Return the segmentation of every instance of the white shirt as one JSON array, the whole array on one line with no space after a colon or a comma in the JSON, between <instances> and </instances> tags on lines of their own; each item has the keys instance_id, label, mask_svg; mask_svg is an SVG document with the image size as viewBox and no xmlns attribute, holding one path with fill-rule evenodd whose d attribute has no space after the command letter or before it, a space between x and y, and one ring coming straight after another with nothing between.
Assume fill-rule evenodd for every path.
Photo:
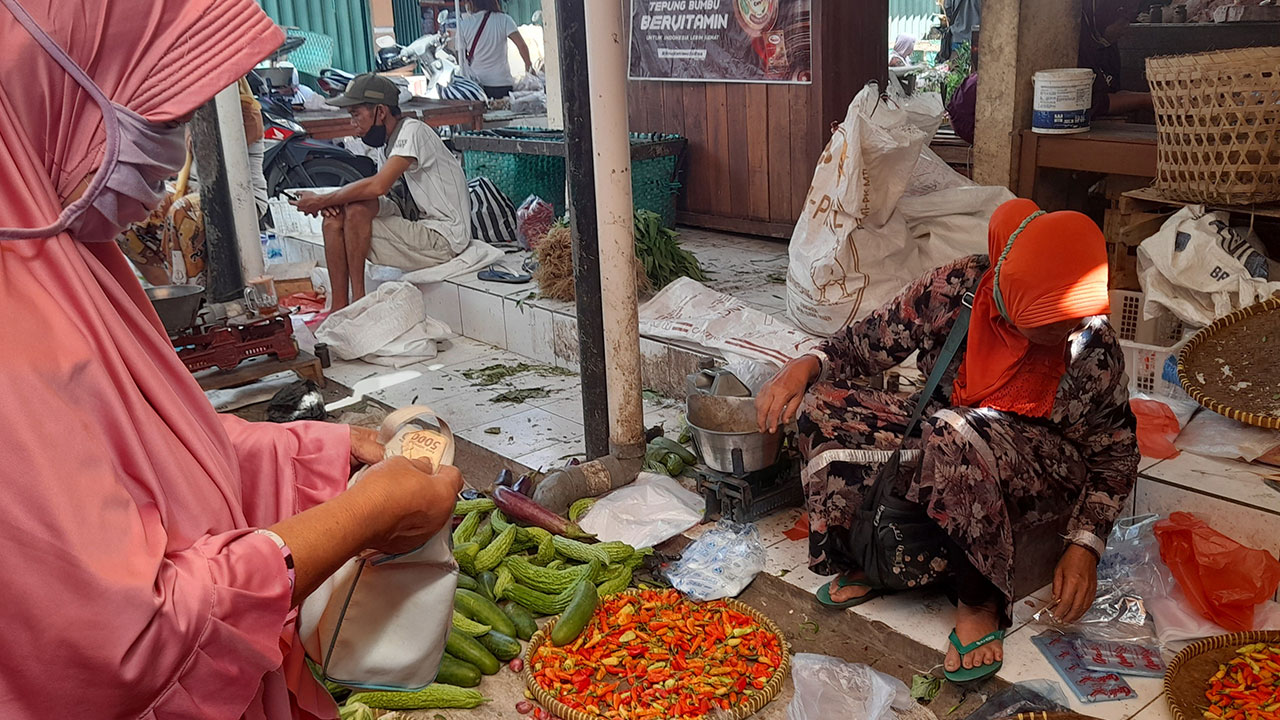
<instances>
[{"instance_id":1,"label":"white shirt","mask_svg":"<svg viewBox=\"0 0 1280 720\"><path fill-rule=\"evenodd\" d=\"M400 120L386 153L386 157L399 156L408 158L413 162L403 176L412 197L420 212L419 221L443 235L455 253L461 253L470 244L470 209L466 178L459 163L431 127L417 119L405 117Z\"/></svg>"},{"instance_id":2,"label":"white shirt","mask_svg":"<svg viewBox=\"0 0 1280 720\"><path fill-rule=\"evenodd\" d=\"M477 41L475 39L486 14L486 12L463 14L459 22L460 51L465 57L475 41L475 52L467 67L468 76L483 86L494 87L513 86L514 82L508 59L507 43L510 35L518 31L517 25L511 16L504 13L488 13L489 19Z\"/></svg>"}]
</instances>

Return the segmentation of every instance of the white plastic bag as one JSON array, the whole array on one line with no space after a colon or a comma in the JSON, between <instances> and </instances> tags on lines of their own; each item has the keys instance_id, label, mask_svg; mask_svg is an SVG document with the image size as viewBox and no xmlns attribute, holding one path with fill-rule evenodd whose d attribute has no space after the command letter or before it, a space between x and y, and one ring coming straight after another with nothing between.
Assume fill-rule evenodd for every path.
<instances>
[{"instance_id":1,"label":"white plastic bag","mask_svg":"<svg viewBox=\"0 0 1280 720\"><path fill-rule=\"evenodd\" d=\"M1204 409L1188 422L1174 443L1179 450L1205 456L1232 459L1243 459L1248 462L1252 462L1280 444L1280 433L1274 430L1248 425Z\"/></svg>"},{"instance_id":2,"label":"white plastic bag","mask_svg":"<svg viewBox=\"0 0 1280 720\"><path fill-rule=\"evenodd\" d=\"M894 717L892 710L907 710L914 704L907 686L898 679L872 669L868 665L848 663L833 657L799 652L792 660L792 675L795 685L795 694L787 709L788 720L830 720L834 718L856 718L860 720L877 720Z\"/></svg>"},{"instance_id":3,"label":"white plastic bag","mask_svg":"<svg viewBox=\"0 0 1280 720\"><path fill-rule=\"evenodd\" d=\"M1228 227L1226 215L1206 211L1205 206L1186 206L1167 220L1157 233L1140 244L1137 253L1139 281L1146 294L1145 315L1148 320L1168 311L1190 325L1205 326L1235 310L1258 302L1280 290L1280 282L1269 281L1270 265L1255 235Z\"/></svg>"},{"instance_id":4,"label":"white plastic bag","mask_svg":"<svg viewBox=\"0 0 1280 720\"><path fill-rule=\"evenodd\" d=\"M919 121L894 101L881 102L876 84L867 84L851 102L845 119L834 133L818 163L802 215L795 228L790 245L790 261L787 286L789 314L801 328L818 335L829 335L892 298L915 274L915 269L887 262L886 258L902 251L909 242L907 226L895 209L907 186L928 136L915 124Z\"/></svg>"},{"instance_id":5,"label":"white plastic bag","mask_svg":"<svg viewBox=\"0 0 1280 720\"><path fill-rule=\"evenodd\" d=\"M634 483L614 491L599 499L579 523L582 529L597 536L600 541L622 541L638 549L652 547L698 524L704 515L704 499L685 489L672 478L654 473L641 473Z\"/></svg>"},{"instance_id":6,"label":"white plastic bag","mask_svg":"<svg viewBox=\"0 0 1280 720\"><path fill-rule=\"evenodd\" d=\"M685 548L680 560L667 571L667 578L676 589L698 601L705 601L738 596L765 567L766 551L755 524L737 524L721 520L716 527Z\"/></svg>"},{"instance_id":7,"label":"white plastic bag","mask_svg":"<svg viewBox=\"0 0 1280 720\"><path fill-rule=\"evenodd\" d=\"M332 314L321 324L315 334L317 340L328 344L332 353L344 360L360 358L368 362L399 367L436 357L436 341L452 336L449 326L426 315L421 292L409 283L396 281L385 283L355 303Z\"/></svg>"}]
</instances>

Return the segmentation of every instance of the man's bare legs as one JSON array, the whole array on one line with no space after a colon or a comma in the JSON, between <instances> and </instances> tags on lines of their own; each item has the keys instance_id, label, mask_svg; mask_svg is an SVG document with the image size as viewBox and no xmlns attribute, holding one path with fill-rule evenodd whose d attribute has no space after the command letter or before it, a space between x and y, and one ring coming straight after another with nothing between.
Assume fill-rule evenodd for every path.
<instances>
[{"instance_id":1,"label":"man's bare legs","mask_svg":"<svg viewBox=\"0 0 1280 720\"><path fill-rule=\"evenodd\" d=\"M369 200L348 204L344 209L345 220L343 233L345 249L345 265L349 273L352 292L352 301L358 301L365 296L365 266L371 245L372 221L378 214L379 200Z\"/></svg>"},{"instance_id":2,"label":"man's bare legs","mask_svg":"<svg viewBox=\"0 0 1280 720\"><path fill-rule=\"evenodd\" d=\"M345 214L342 207L326 208L322 223L326 263L329 275L332 296L331 311L339 310L349 305L348 284L348 269L345 233Z\"/></svg>"}]
</instances>

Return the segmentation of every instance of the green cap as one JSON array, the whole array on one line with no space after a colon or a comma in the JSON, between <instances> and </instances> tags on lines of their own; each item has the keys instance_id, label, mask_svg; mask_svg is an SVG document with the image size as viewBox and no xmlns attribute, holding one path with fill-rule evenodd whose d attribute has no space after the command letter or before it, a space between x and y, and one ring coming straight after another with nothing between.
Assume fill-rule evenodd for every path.
<instances>
[{"instance_id":1,"label":"green cap","mask_svg":"<svg viewBox=\"0 0 1280 720\"><path fill-rule=\"evenodd\" d=\"M358 76L350 82L342 95L328 101L329 105L339 107L347 107L360 104L379 104L397 108L399 104L399 87L388 78L372 73L367 73Z\"/></svg>"}]
</instances>

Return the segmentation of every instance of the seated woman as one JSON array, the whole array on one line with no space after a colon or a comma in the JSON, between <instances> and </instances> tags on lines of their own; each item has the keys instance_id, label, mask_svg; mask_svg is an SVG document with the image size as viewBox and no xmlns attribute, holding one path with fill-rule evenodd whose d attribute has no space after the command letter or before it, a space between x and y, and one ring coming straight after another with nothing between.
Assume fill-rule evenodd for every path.
<instances>
[{"instance_id":1,"label":"seated woman","mask_svg":"<svg viewBox=\"0 0 1280 720\"><path fill-rule=\"evenodd\" d=\"M762 431L774 432L799 412L799 445L807 464L803 477L810 528L810 566L816 573L838 577L817 592L820 602L838 607L858 605L880 594L846 551L851 524L874 472L868 465L830 459L858 460L849 449L896 450L916 400L866 388L858 380L877 375L919 352L919 370L931 373L968 290L976 288L968 334L925 412L920 435L906 445L923 450L918 466L902 469L896 494L914 503L945 532L949 542L932 560L933 580L947 580L959 603L945 664L948 677L960 681L984 678L999 669L1012 596L1015 545L1025 529L1069 517L1065 547L1053 577L1053 614L1067 623L1078 619L1095 599L1097 562L1109 532L1135 482L1139 457L1121 349L1108 320L1107 266L1103 236L1089 218L1073 212L1041 213L1031 201L1018 199L1002 205L990 220L989 255L968 257L939 268L907 287L895 301L826 341L817 352L792 360L762 390L756 403Z\"/></svg>"}]
</instances>

